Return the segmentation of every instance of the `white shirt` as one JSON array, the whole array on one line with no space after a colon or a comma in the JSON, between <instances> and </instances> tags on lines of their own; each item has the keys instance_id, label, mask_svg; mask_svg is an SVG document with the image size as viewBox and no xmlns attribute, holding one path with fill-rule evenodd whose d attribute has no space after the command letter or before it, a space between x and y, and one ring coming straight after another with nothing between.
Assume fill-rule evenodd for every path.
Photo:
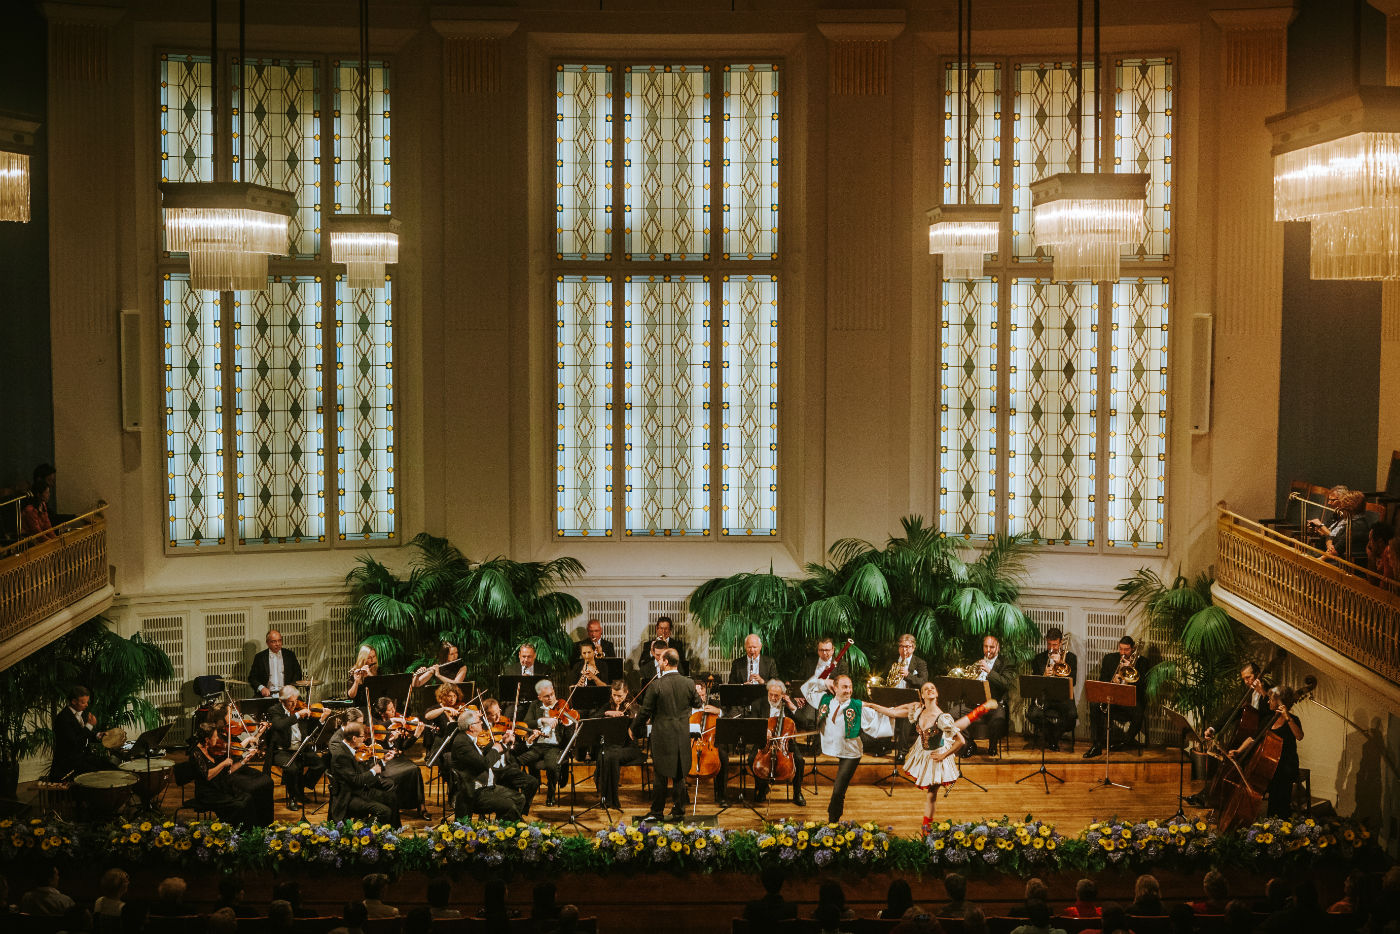
<instances>
[{"instance_id":1,"label":"white shirt","mask_svg":"<svg viewBox=\"0 0 1400 934\"><path fill-rule=\"evenodd\" d=\"M284 685L284 669L282 656L280 650L276 652L269 650L268 667L268 681L266 686L271 693L277 693Z\"/></svg>"},{"instance_id":2,"label":"white shirt","mask_svg":"<svg viewBox=\"0 0 1400 934\"><path fill-rule=\"evenodd\" d=\"M94 729L94 726L86 721L84 711L80 711L70 706L70 710L76 718L81 726L90 731Z\"/></svg>"},{"instance_id":3,"label":"white shirt","mask_svg":"<svg viewBox=\"0 0 1400 934\"><path fill-rule=\"evenodd\" d=\"M527 667L522 665L521 668L521 676L527 676L534 675L534 666L532 665Z\"/></svg>"},{"instance_id":4,"label":"white shirt","mask_svg":"<svg viewBox=\"0 0 1400 934\"><path fill-rule=\"evenodd\" d=\"M748 673L748 677L751 679L758 675L759 658L749 658Z\"/></svg>"},{"instance_id":5,"label":"white shirt","mask_svg":"<svg viewBox=\"0 0 1400 934\"><path fill-rule=\"evenodd\" d=\"M912 653L909 657L901 656L897 659L897 664L900 666L901 674L907 676L912 660ZM905 677L901 677L894 686L903 689L906 685L906 681Z\"/></svg>"},{"instance_id":6,"label":"white shirt","mask_svg":"<svg viewBox=\"0 0 1400 934\"><path fill-rule=\"evenodd\" d=\"M846 725L845 710L850 702L839 702L833 698L830 709L820 725L822 754L840 758L860 758L863 750L862 742L859 736L852 739L846 737ZM875 732L885 718L881 714L862 704L861 729L870 732Z\"/></svg>"}]
</instances>

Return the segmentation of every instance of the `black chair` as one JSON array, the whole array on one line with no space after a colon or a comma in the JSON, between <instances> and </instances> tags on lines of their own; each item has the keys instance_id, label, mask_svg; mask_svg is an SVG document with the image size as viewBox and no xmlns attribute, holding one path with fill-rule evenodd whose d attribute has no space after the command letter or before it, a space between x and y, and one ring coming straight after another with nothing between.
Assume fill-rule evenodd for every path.
<instances>
[{"instance_id":1,"label":"black chair","mask_svg":"<svg viewBox=\"0 0 1400 934\"><path fill-rule=\"evenodd\" d=\"M173 776L174 780L181 790L181 803L176 807L171 819L177 818L180 811L187 809L193 811L197 819L206 819L212 815L216 817L214 809L200 799L196 793L193 797L186 797L186 787L195 780L197 772L194 764L187 760L175 763L173 770Z\"/></svg>"}]
</instances>

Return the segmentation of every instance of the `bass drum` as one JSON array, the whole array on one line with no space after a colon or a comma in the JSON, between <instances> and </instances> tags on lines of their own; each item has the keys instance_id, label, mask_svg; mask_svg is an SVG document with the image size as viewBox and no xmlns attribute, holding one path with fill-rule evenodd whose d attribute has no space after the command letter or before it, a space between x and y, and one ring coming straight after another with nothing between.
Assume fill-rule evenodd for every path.
<instances>
[{"instance_id":1,"label":"bass drum","mask_svg":"<svg viewBox=\"0 0 1400 934\"><path fill-rule=\"evenodd\" d=\"M137 777L122 770L104 770L77 775L73 780L72 788L79 810L92 820L114 817L130 798L137 784Z\"/></svg>"}]
</instances>

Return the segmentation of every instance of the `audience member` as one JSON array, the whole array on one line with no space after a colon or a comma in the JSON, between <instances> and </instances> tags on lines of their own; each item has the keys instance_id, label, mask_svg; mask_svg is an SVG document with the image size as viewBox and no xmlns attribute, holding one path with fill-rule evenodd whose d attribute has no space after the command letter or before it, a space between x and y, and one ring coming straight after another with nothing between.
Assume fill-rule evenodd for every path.
<instances>
[{"instance_id":1,"label":"audience member","mask_svg":"<svg viewBox=\"0 0 1400 934\"><path fill-rule=\"evenodd\" d=\"M1135 899L1126 912L1131 916L1161 916L1166 913L1160 895L1160 887L1157 879L1150 874L1143 874L1138 877L1135 884Z\"/></svg>"},{"instance_id":2,"label":"audience member","mask_svg":"<svg viewBox=\"0 0 1400 934\"><path fill-rule=\"evenodd\" d=\"M1271 914L1287 907L1288 893L1287 883L1281 878L1273 877L1266 884L1264 897L1253 904L1252 909L1254 913L1263 914Z\"/></svg>"},{"instance_id":3,"label":"audience member","mask_svg":"<svg viewBox=\"0 0 1400 934\"><path fill-rule=\"evenodd\" d=\"M62 920L57 930L57 934L90 934L93 930L93 920L91 911L83 906L75 904L62 913Z\"/></svg>"},{"instance_id":4,"label":"audience member","mask_svg":"<svg viewBox=\"0 0 1400 934\"><path fill-rule=\"evenodd\" d=\"M1391 580L1400 581L1400 527L1397 527L1382 554L1380 574Z\"/></svg>"},{"instance_id":5,"label":"audience member","mask_svg":"<svg viewBox=\"0 0 1400 934\"><path fill-rule=\"evenodd\" d=\"M267 930L286 934L295 930L295 917L292 903L284 899L275 899L270 902L267 914Z\"/></svg>"},{"instance_id":6,"label":"audience member","mask_svg":"<svg viewBox=\"0 0 1400 934\"><path fill-rule=\"evenodd\" d=\"M838 921L851 920L855 917L854 912L847 907L844 891L840 883L835 881L821 882L818 893L818 901L813 916L824 928L833 928L834 925L822 922L824 917Z\"/></svg>"},{"instance_id":7,"label":"audience member","mask_svg":"<svg viewBox=\"0 0 1400 934\"><path fill-rule=\"evenodd\" d=\"M953 872L945 876L943 883L949 901L937 911L937 916L941 918L961 918L965 916L969 907L966 901L967 883L966 877L959 873Z\"/></svg>"},{"instance_id":8,"label":"audience member","mask_svg":"<svg viewBox=\"0 0 1400 934\"><path fill-rule=\"evenodd\" d=\"M9 892L9 885L7 877L0 875L0 916L7 915L15 913L15 907L10 903Z\"/></svg>"},{"instance_id":9,"label":"audience member","mask_svg":"<svg viewBox=\"0 0 1400 934\"><path fill-rule=\"evenodd\" d=\"M887 904L876 916L881 919L897 919L912 918L918 915L927 914L923 908L914 904L912 890L908 882L903 879L896 879L891 882L887 891Z\"/></svg>"},{"instance_id":10,"label":"audience member","mask_svg":"<svg viewBox=\"0 0 1400 934\"><path fill-rule=\"evenodd\" d=\"M918 913L902 921L891 929L891 934L942 934L943 928L939 921L926 913Z\"/></svg>"},{"instance_id":11,"label":"audience member","mask_svg":"<svg viewBox=\"0 0 1400 934\"><path fill-rule=\"evenodd\" d=\"M1214 868L1205 873L1202 884L1204 899L1191 903L1194 914L1223 915L1229 901L1228 884L1223 874Z\"/></svg>"},{"instance_id":12,"label":"audience member","mask_svg":"<svg viewBox=\"0 0 1400 934\"><path fill-rule=\"evenodd\" d=\"M743 911L743 919L762 925L797 918L797 905L782 898L781 890L785 880L785 875L782 869L774 866L764 867L760 874L760 881L766 893L762 898L750 901L746 905Z\"/></svg>"},{"instance_id":13,"label":"audience member","mask_svg":"<svg viewBox=\"0 0 1400 934\"><path fill-rule=\"evenodd\" d=\"M1074 918L1096 918L1100 916L1101 910L1097 903L1097 889L1096 884L1091 878L1081 878L1076 885L1076 901L1065 909L1064 916Z\"/></svg>"},{"instance_id":14,"label":"audience member","mask_svg":"<svg viewBox=\"0 0 1400 934\"><path fill-rule=\"evenodd\" d=\"M1353 870L1345 877L1343 898L1328 907L1328 914L1351 914L1363 917L1369 914L1372 900L1368 897L1370 890L1370 875L1362 870Z\"/></svg>"},{"instance_id":15,"label":"audience member","mask_svg":"<svg viewBox=\"0 0 1400 934\"><path fill-rule=\"evenodd\" d=\"M1007 917L1024 918L1029 917L1029 906L1032 901L1039 901L1044 904L1049 904L1049 896L1048 887L1043 880L1037 877L1032 877L1025 884L1023 903L1008 910Z\"/></svg>"},{"instance_id":16,"label":"audience member","mask_svg":"<svg viewBox=\"0 0 1400 934\"><path fill-rule=\"evenodd\" d=\"M1329 917L1319 904L1317 889L1311 879L1303 879L1294 888L1290 906L1272 914L1255 928L1261 934L1295 934L1299 932L1306 932L1327 930L1330 926Z\"/></svg>"},{"instance_id":17,"label":"audience member","mask_svg":"<svg viewBox=\"0 0 1400 934\"><path fill-rule=\"evenodd\" d=\"M383 898L387 891L389 883L389 877L382 873L371 873L363 876L362 883L363 903L369 919L392 918L400 916L397 907L384 903Z\"/></svg>"},{"instance_id":18,"label":"audience member","mask_svg":"<svg viewBox=\"0 0 1400 934\"><path fill-rule=\"evenodd\" d=\"M1045 900L1038 898L1031 898L1025 902L1024 907L1026 923L1012 930L1011 934L1066 934L1062 928L1051 927L1051 912ZM1027 891L1031 888L1028 882ZM1043 882L1040 887L1045 888Z\"/></svg>"},{"instance_id":19,"label":"audience member","mask_svg":"<svg viewBox=\"0 0 1400 934\"><path fill-rule=\"evenodd\" d=\"M184 879L180 877L167 877L158 884L156 900L150 910L150 915L164 917L173 917L189 915L194 913L185 904L187 885Z\"/></svg>"},{"instance_id":20,"label":"audience member","mask_svg":"<svg viewBox=\"0 0 1400 934\"><path fill-rule=\"evenodd\" d=\"M560 908L560 914L554 929L555 934L573 934L577 931L579 926L580 912L577 906L572 904L566 904Z\"/></svg>"},{"instance_id":21,"label":"audience member","mask_svg":"<svg viewBox=\"0 0 1400 934\"><path fill-rule=\"evenodd\" d=\"M834 903L819 903L814 912L814 920L819 934L849 934L846 930L842 928L842 909Z\"/></svg>"},{"instance_id":22,"label":"audience member","mask_svg":"<svg viewBox=\"0 0 1400 934\"><path fill-rule=\"evenodd\" d=\"M494 925L506 925L510 919L520 917L520 911L507 908L507 887L505 881L498 879L489 879L485 884L483 890L483 906L476 916L486 920Z\"/></svg>"},{"instance_id":23,"label":"audience member","mask_svg":"<svg viewBox=\"0 0 1400 934\"><path fill-rule=\"evenodd\" d=\"M20 902L20 911L26 914L54 917L64 916L67 911L75 905L74 900L58 889L59 873L57 866L51 866L40 876L46 881L25 893Z\"/></svg>"},{"instance_id":24,"label":"audience member","mask_svg":"<svg viewBox=\"0 0 1400 934\"><path fill-rule=\"evenodd\" d=\"M530 919L536 922L547 921L555 921L559 918L560 908L556 901L557 886L552 882L542 882L535 885L532 892L532 905Z\"/></svg>"},{"instance_id":25,"label":"audience member","mask_svg":"<svg viewBox=\"0 0 1400 934\"><path fill-rule=\"evenodd\" d=\"M436 876L429 880L426 889L426 896L432 920L458 919L462 917L462 913L458 910L450 907L452 885L450 879L440 876Z\"/></svg>"},{"instance_id":26,"label":"audience member","mask_svg":"<svg viewBox=\"0 0 1400 934\"><path fill-rule=\"evenodd\" d=\"M1395 535L1395 529L1388 523L1381 521L1369 527L1366 547L1367 567L1383 577L1394 577L1389 568L1390 557L1388 550L1391 541Z\"/></svg>"},{"instance_id":27,"label":"audience member","mask_svg":"<svg viewBox=\"0 0 1400 934\"><path fill-rule=\"evenodd\" d=\"M1317 517L1308 520L1308 530L1318 538L1318 546L1328 554L1359 564L1364 563L1368 533L1368 519L1365 509L1365 494L1360 491L1353 491L1343 485L1337 485L1328 492L1326 504L1334 519L1330 524Z\"/></svg>"},{"instance_id":28,"label":"audience member","mask_svg":"<svg viewBox=\"0 0 1400 934\"><path fill-rule=\"evenodd\" d=\"M227 908L231 910L234 916L238 918L258 916L258 912L250 906L243 904L244 892L242 882L237 876L227 875L220 878L218 884L218 900L215 906L215 915L220 910Z\"/></svg>"},{"instance_id":29,"label":"audience member","mask_svg":"<svg viewBox=\"0 0 1400 934\"><path fill-rule=\"evenodd\" d=\"M1225 915L1225 930L1230 934L1252 934L1255 922L1254 913L1249 903L1242 899L1232 899L1226 906Z\"/></svg>"},{"instance_id":30,"label":"audience member","mask_svg":"<svg viewBox=\"0 0 1400 934\"><path fill-rule=\"evenodd\" d=\"M238 915L235 908L228 906L215 910L207 919L205 925L205 934L237 934L238 928Z\"/></svg>"},{"instance_id":31,"label":"audience member","mask_svg":"<svg viewBox=\"0 0 1400 934\"><path fill-rule=\"evenodd\" d=\"M362 901L351 901L344 904L342 917L344 924L331 930L328 934L363 934L364 925L368 919L366 910Z\"/></svg>"},{"instance_id":32,"label":"audience member","mask_svg":"<svg viewBox=\"0 0 1400 934\"><path fill-rule=\"evenodd\" d=\"M125 934L140 934L146 930L150 912L150 901L143 899L128 899L125 903L120 918L119 930Z\"/></svg>"},{"instance_id":33,"label":"audience member","mask_svg":"<svg viewBox=\"0 0 1400 934\"><path fill-rule=\"evenodd\" d=\"M1376 930L1386 930L1388 934L1392 930L1400 931L1400 866L1393 866L1382 875L1379 895L1375 902L1372 914L1372 928Z\"/></svg>"},{"instance_id":34,"label":"audience member","mask_svg":"<svg viewBox=\"0 0 1400 934\"><path fill-rule=\"evenodd\" d=\"M1191 905L1186 903L1175 903L1168 911L1169 926L1172 934L1193 934L1195 923L1195 912Z\"/></svg>"},{"instance_id":35,"label":"audience member","mask_svg":"<svg viewBox=\"0 0 1400 934\"><path fill-rule=\"evenodd\" d=\"M402 934L428 934L432 929L434 919L431 908L419 906L410 910L406 916L401 929Z\"/></svg>"},{"instance_id":36,"label":"audience member","mask_svg":"<svg viewBox=\"0 0 1400 934\"><path fill-rule=\"evenodd\" d=\"M130 879L126 872L118 868L106 870L99 882L99 895L94 904L93 909L95 925L106 927L106 922L100 919L112 919L112 927L116 927L116 920L120 918L125 897L130 885Z\"/></svg>"},{"instance_id":37,"label":"audience member","mask_svg":"<svg viewBox=\"0 0 1400 934\"><path fill-rule=\"evenodd\" d=\"M48 509L49 487L41 480L35 483L21 510L21 537L39 536L43 539L54 539L58 536L52 529L52 523Z\"/></svg>"},{"instance_id":38,"label":"audience member","mask_svg":"<svg viewBox=\"0 0 1400 934\"><path fill-rule=\"evenodd\" d=\"M272 899L289 902L294 918L312 917L317 916L315 912L303 906L300 884L294 880L287 880L278 883L273 890Z\"/></svg>"},{"instance_id":39,"label":"audience member","mask_svg":"<svg viewBox=\"0 0 1400 934\"><path fill-rule=\"evenodd\" d=\"M988 926L985 914L981 908L974 904L969 904L963 917L965 934L988 934Z\"/></svg>"}]
</instances>

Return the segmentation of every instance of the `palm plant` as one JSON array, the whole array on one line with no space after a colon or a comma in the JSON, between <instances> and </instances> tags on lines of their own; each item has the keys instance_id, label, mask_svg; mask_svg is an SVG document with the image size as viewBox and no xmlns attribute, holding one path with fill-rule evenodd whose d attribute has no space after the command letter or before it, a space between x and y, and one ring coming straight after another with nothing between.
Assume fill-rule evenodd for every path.
<instances>
[{"instance_id":1,"label":"palm plant","mask_svg":"<svg viewBox=\"0 0 1400 934\"><path fill-rule=\"evenodd\" d=\"M359 641L376 649L382 670L410 670L434 660L440 643L445 640L459 646L470 678L487 678L503 668L522 642L534 645L543 664L564 662L570 646L562 625L583 611L579 600L560 589L581 576L585 568L574 558L562 557L546 562L517 562L501 556L475 563L445 539L421 533L410 542L418 550L406 577L401 577L370 555L360 556L345 580L352 600L349 621Z\"/></svg>"},{"instance_id":2,"label":"palm plant","mask_svg":"<svg viewBox=\"0 0 1400 934\"><path fill-rule=\"evenodd\" d=\"M802 634L794 624L795 616L807 600L802 582L784 578L774 573L771 564L768 572L746 572L707 581L695 589L689 597L691 620L709 633L711 644L727 647L735 656L747 634L756 633L763 639L765 651L772 654L781 669L788 670L801 665L804 654L811 654Z\"/></svg>"},{"instance_id":3,"label":"palm plant","mask_svg":"<svg viewBox=\"0 0 1400 934\"><path fill-rule=\"evenodd\" d=\"M1238 673L1243 663L1244 642L1242 633L1223 608L1213 605L1210 590L1214 579L1204 571L1191 580L1179 573L1169 584L1155 572L1144 568L1116 584L1120 601L1144 612L1150 641L1158 646L1176 648L1178 657L1157 663L1144 677L1144 686L1151 700L1163 699L1186 714L1199 732L1238 688Z\"/></svg>"}]
</instances>

